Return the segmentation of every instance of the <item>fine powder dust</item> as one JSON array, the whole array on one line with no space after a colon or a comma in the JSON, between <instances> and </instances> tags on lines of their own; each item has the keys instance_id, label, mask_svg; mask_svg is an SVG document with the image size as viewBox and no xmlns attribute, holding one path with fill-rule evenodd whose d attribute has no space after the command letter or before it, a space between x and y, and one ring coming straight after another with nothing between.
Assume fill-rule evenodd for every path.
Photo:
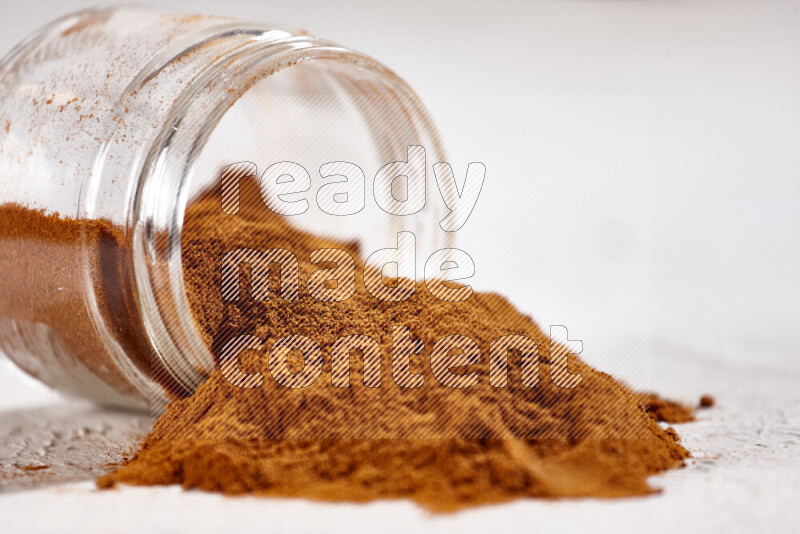
<instances>
[{"instance_id":1,"label":"fine powder dust","mask_svg":"<svg viewBox=\"0 0 800 534\"><path fill-rule=\"evenodd\" d=\"M187 295L198 327L212 352L219 358L222 343L235 335L250 334L264 341L262 349L243 352L239 367L244 373L263 373L263 386L249 389L235 388L217 368L190 398L173 402L159 419L137 455L116 472L98 479L98 486L175 484L228 494L253 494L338 501L367 501L377 499L410 499L431 510L444 511L525 497L623 497L652 493L646 477L681 465L689 455L673 430L657 424L677 413L686 420L692 413L653 397L632 392L609 376L570 356L569 372L582 374L582 383L574 389L557 388L550 380L549 340L534 322L498 295L476 293L462 303L438 301L420 284L412 297L400 303L383 302L368 294L358 273L355 296L342 302L320 302L303 291L308 274L322 267L309 263L309 252L319 248L346 248L363 269L356 245L338 243L299 231L259 203L257 186L243 181L239 215L221 213L219 191L209 191L187 207L182 248ZM511 359L507 388L488 387L486 365L475 366L480 382L468 389L452 389L437 383L428 364L435 341L453 333L471 337L486 356L491 340L506 334L523 334L535 340L539 349L539 386L525 389L519 383L518 359ZM271 276L269 300L255 300L224 301L221 294L221 261L225 253L235 248L288 248L300 260L300 296L294 301L280 299L276 276ZM306 335L318 343L326 357L322 374L313 386L301 391L285 388L270 377L268 353L275 340L288 335ZM380 388L365 388L360 356L351 356L350 387L331 387L330 354L332 345L340 336L366 334L381 344L383 377ZM412 358L412 369L424 377L424 385L417 389L400 388L392 381L390 357L392 325L404 325L424 346L424 352ZM304 363L294 354L290 365L297 373ZM249 276L246 269L241 281L247 287Z\"/></svg>"}]
</instances>

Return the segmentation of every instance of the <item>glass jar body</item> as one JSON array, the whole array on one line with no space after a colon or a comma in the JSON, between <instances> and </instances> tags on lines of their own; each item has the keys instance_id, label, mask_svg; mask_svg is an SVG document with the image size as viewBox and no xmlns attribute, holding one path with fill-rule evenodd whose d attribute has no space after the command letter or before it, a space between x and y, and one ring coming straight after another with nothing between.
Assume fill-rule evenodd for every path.
<instances>
[{"instance_id":1,"label":"glass jar body","mask_svg":"<svg viewBox=\"0 0 800 534\"><path fill-rule=\"evenodd\" d=\"M276 88L288 96L322 92L333 102L359 102L349 110L365 127L367 141L359 141L358 151L368 150L377 162L404 159L406 144L424 144L434 159L442 156L437 134L416 95L395 75L370 58L299 31L211 16L173 14L128 7L89 10L58 20L20 44L0 63L0 268L0 350L31 375L64 392L115 405L160 408L171 399L190 394L215 366L213 357L198 335L183 290L180 247L184 208L205 179L196 167L224 115L248 100L242 97L283 71L298 73ZM264 115L265 122L275 121L275 110L253 107L240 115ZM296 125L283 128L280 135L303 140ZM432 215L427 213L403 224L426 226ZM387 218L379 224L388 236L394 223ZM211 152L218 152L227 145L222 142Z\"/></svg>"}]
</instances>

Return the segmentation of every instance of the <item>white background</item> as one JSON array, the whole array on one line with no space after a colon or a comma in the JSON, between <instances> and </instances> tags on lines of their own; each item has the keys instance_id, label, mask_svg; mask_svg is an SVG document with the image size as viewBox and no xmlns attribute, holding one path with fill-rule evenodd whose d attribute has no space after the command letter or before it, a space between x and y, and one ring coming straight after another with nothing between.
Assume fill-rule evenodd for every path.
<instances>
[{"instance_id":1,"label":"white background","mask_svg":"<svg viewBox=\"0 0 800 534\"><path fill-rule=\"evenodd\" d=\"M800 260L795 230L798 226L800 109L800 3L791 1L603 1L527 2L493 1L490 7L477 2L438 2L409 0L388 4L370 1L325 2L319 1L166 0L151 4L164 9L217 14L296 25L372 55L396 71L422 94L522 95L556 93L649 95L651 99L652 171L652 312L654 334L670 341L684 340L725 357L776 361L796 346L791 331L799 324ZM95 3L67 0L18 2L3 0L0 21L0 51L4 52L35 29L61 15ZM521 192L536 185L521 178L509 188Z\"/></svg>"},{"instance_id":2,"label":"white background","mask_svg":"<svg viewBox=\"0 0 800 534\"><path fill-rule=\"evenodd\" d=\"M666 486L665 496L625 503L525 503L433 520L406 504L344 507L237 500L168 491L143 490L97 495L88 485L0 496L0 522L19 520L18 527L86 530L61 514L72 510L102 528L108 513L123 518L132 531L153 520L145 509L157 514L187 514L179 524L223 525L225 519L243 527L314 530L317 519L330 528L396 516L395 527L479 530L501 523L523 530L571 530L580 524L653 530L642 521L660 519L659 527L748 529L768 523L778 530L797 526L797 488L798 397L792 380L798 377L799 282L800 264L797 230L800 219L800 1L678 1L442 2L374 2L164 1L154 4L164 9L219 14L296 25L374 56L398 72L423 95L478 94L496 98L546 94L605 95L644 95L650 101L650 317L655 350L654 387L690 401L708 390L720 397L720 407L703 416L710 420L680 429L699 460L687 471L671 473L658 483ZM2 0L0 11L0 53L51 19L92 3L74 1L22 2ZM8 366L0 366L0 402L7 407L59 402L55 396L24 383ZM504 186L520 195L536 195L536 184L523 176L503 176Z\"/></svg>"}]
</instances>

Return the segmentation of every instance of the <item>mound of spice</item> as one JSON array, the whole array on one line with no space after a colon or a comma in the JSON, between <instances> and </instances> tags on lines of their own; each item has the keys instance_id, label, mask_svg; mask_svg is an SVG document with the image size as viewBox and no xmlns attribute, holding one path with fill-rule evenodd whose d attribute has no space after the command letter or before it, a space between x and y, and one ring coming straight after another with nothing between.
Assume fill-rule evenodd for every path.
<instances>
[{"instance_id":1,"label":"mound of spice","mask_svg":"<svg viewBox=\"0 0 800 534\"><path fill-rule=\"evenodd\" d=\"M226 340L245 333L263 341L262 349L243 351L238 367L247 374L261 373L264 382L257 388L236 388L218 367L190 398L173 402L158 420L139 453L116 472L98 479L98 486L175 484L228 494L253 494L338 501L408 498L436 512L526 497L621 497L652 493L646 477L681 465L688 455L672 429L660 427L656 419L669 417L669 410L646 411L647 396L637 395L607 375L570 356L570 372L582 375L581 385L573 389L558 387L548 378L552 362L548 338L531 319L497 295L476 293L463 303L436 300L420 285L407 301L387 303L368 295L358 274L355 295L341 302L321 302L302 290L309 275L320 267L309 262L310 251L328 247L348 250L362 266L355 244L338 243L294 229L285 219L270 214L258 200L257 188L242 182L240 214L233 216L221 213L218 191L209 191L187 206L182 247L187 295L199 329L212 352L218 357ZM269 377L269 349L284 335L308 335L328 357L336 340L355 333L379 340L383 375L379 387L365 387L363 358L350 356L349 387L333 387L329 356L315 384L303 390L288 389ZM520 356L509 359L508 387L490 387L486 364L469 368L480 379L472 388L454 389L438 384L429 367L431 348L439 338L454 334L469 336L486 356L490 341L504 335L521 334L535 340L539 353L537 388L520 385ZM227 251L239 248L291 250L299 258L301 294L294 300L281 300L277 276L270 277L270 299L256 300L246 295L236 302L222 299L221 262ZM400 388L389 376L392 326L404 325L422 350L411 358L411 369L425 381L415 389ZM303 356L295 350L288 363L295 373L303 368ZM245 269L241 282L248 288L251 274Z\"/></svg>"}]
</instances>

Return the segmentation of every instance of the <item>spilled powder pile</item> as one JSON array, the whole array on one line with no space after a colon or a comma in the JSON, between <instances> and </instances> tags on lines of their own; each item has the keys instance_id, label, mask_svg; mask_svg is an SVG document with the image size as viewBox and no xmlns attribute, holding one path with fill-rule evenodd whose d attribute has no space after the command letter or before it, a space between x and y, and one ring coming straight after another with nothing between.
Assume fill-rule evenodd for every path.
<instances>
[{"instance_id":1,"label":"spilled powder pile","mask_svg":"<svg viewBox=\"0 0 800 534\"><path fill-rule=\"evenodd\" d=\"M651 493L646 477L679 466L688 455L672 429L663 429L656 420L670 415L667 410L647 412L643 402L649 401L571 355L568 371L582 374L582 383L575 389L558 388L551 382L549 340L533 321L497 295L475 293L465 302L453 303L437 300L421 285L407 301L388 304L369 295L357 273L355 296L342 302L319 302L304 291L307 275L322 266L309 263L308 252L323 247L348 248L361 266L356 246L337 243L298 231L260 205L252 185L242 184L242 207L237 217L221 213L219 195L211 190L188 206L182 247L187 294L197 323L210 349L219 357L222 345L233 336L249 334L264 340L263 349L244 352L238 367L245 373L263 373L263 386L250 389L234 388L217 369L192 397L172 403L158 420L139 453L120 469L98 480L100 488L120 483L140 485L176 484L229 494L254 494L340 501L407 498L438 512L525 497L621 497ZM247 297L230 303L221 299L221 260L226 252L241 247L256 249L287 248L299 257L301 274L300 297L292 302L278 298L277 276L271 277L270 299L257 301ZM269 373L268 350L278 338L304 334L317 342L326 358L322 373L314 385L301 391L279 386ZM438 384L429 367L431 349L437 340L452 333L468 336L479 344L484 363L470 367L480 378L471 389L451 389ZM538 387L521 386L519 358L510 358L507 388L490 387L485 357L491 340L506 334L523 334L535 340L539 350ZM365 334L380 342L383 374L380 388L365 387L361 356L351 356L350 388L331 387L330 352L336 339L350 334ZM399 388L391 378L392 325L405 325L425 349L412 359L412 370L424 376L424 386L414 389ZM304 364L295 352L289 366L298 373Z\"/></svg>"},{"instance_id":2,"label":"spilled powder pile","mask_svg":"<svg viewBox=\"0 0 800 534\"><path fill-rule=\"evenodd\" d=\"M688 406L665 399L651 393L644 393L637 395L641 404L645 407L646 411L651 417L657 421L666 421L672 423L686 423L694 420L694 409ZM713 406L713 400L710 400L711 404L707 404L712 397L705 395L700 400L699 407L704 408Z\"/></svg>"}]
</instances>

